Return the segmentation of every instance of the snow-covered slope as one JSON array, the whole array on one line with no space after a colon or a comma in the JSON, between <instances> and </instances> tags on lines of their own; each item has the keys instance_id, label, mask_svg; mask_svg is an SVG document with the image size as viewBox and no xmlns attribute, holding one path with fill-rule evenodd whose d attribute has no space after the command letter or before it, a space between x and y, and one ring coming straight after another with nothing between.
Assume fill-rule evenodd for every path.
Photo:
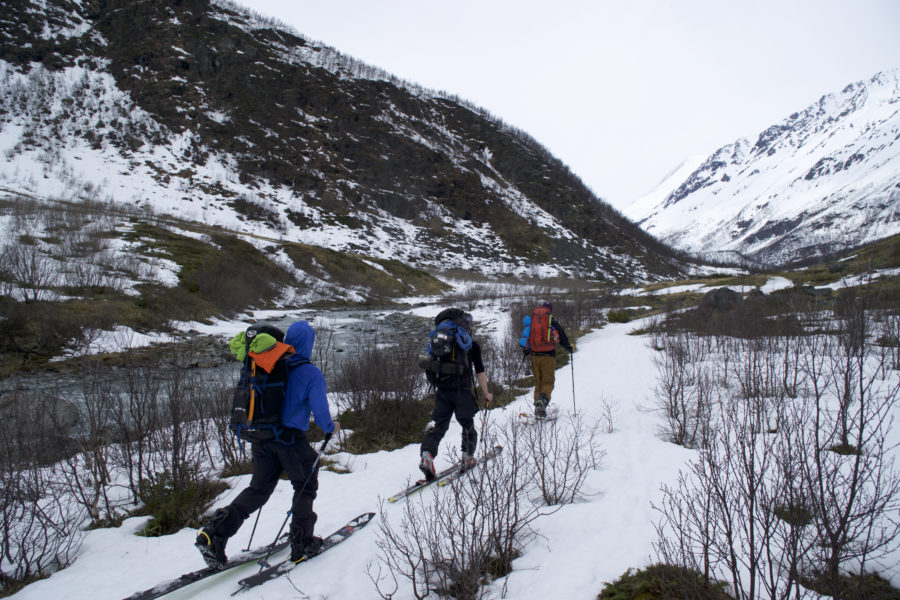
<instances>
[{"instance_id":1,"label":"snow-covered slope","mask_svg":"<svg viewBox=\"0 0 900 600\"><path fill-rule=\"evenodd\" d=\"M636 220L646 231L679 248L701 254L739 252L762 262L779 263L805 258L881 239L900 232L900 69L878 74L870 80L847 85L841 92L825 95L816 103L763 131L755 142L743 138L718 150L681 181L670 181L669 190L656 190L627 209L628 216Z\"/></svg>"},{"instance_id":2,"label":"snow-covered slope","mask_svg":"<svg viewBox=\"0 0 900 600\"><path fill-rule=\"evenodd\" d=\"M668 195L697 169L702 165L707 157L698 155L690 157L685 160L663 178L652 190L623 209L623 214L634 221L640 221L666 199Z\"/></svg>"},{"instance_id":3,"label":"snow-covered slope","mask_svg":"<svg viewBox=\"0 0 900 600\"><path fill-rule=\"evenodd\" d=\"M458 269L524 276L579 276L621 280L650 280L678 272L662 246L590 192L578 178L533 139L459 99L421 89L307 39L288 28L226 1L163 3L150 0L110 3L22 0L0 8L0 39L8 50L0 58L0 188L32 197L109 202L226 228L237 222L243 233L313 245L375 258L395 259L424 270Z\"/></svg>"},{"instance_id":4,"label":"snow-covered slope","mask_svg":"<svg viewBox=\"0 0 900 600\"><path fill-rule=\"evenodd\" d=\"M601 435L596 443L606 454L599 470L590 472L585 491L589 494L584 502L571 504L538 519L535 525L537 536L515 563L515 573L489 588L485 597L499 599L591 598L628 568L646 565L652 552L654 514L650 502L659 502L661 483L671 484L693 452L658 439L660 417L641 408L652 396L655 369L651 350L643 337L630 335L635 323L611 325L580 340L573 378L559 374L554 397L562 413L561 422L567 422L577 393L577 409L586 423L601 419L606 401L615 407L615 432ZM340 546L282 578L240 596L249 600L268 598L318 598L373 600L380 598L368 573L377 575L380 566L377 542L382 521L398 530L405 514L406 504L382 504L383 499L398 491L417 475L418 444L412 444L396 451L359 455L342 453L331 456L351 472L345 474L323 471L315 507L318 514L317 533L329 532L361 512L384 509L377 521ZM146 521L146 517L128 519L119 527L90 531L75 564L27 587L14 596L17 600L64 598L71 600L117 600L204 565L192 544L196 532L190 528L168 536L149 538L133 535ZM273 539L291 502L291 484L283 480L261 513L253 547ZM173 594L171 598L222 599L235 591L237 580L256 571L255 564L233 572L222 574ZM483 433L482 419L488 418L487 428L499 428L523 410L531 410L527 394L505 409L478 413L476 424ZM438 465L445 467L460 438L460 427L454 420L441 446ZM218 498L216 507L228 504L249 481L249 475L233 479L231 489ZM230 552L246 547L254 524L247 521L229 545ZM410 502L432 504L436 495L449 493L448 487L415 496ZM394 598L407 600L414 597L408 583L402 580ZM392 588L389 574L381 570L382 587ZM430 306L418 312L432 316L440 308Z\"/></svg>"}]
</instances>

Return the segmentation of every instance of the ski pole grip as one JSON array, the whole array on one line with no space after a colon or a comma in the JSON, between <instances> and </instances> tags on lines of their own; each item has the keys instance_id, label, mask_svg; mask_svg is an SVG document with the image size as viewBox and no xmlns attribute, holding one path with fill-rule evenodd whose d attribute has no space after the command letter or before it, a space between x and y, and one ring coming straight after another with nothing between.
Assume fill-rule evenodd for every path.
<instances>
[{"instance_id":1,"label":"ski pole grip","mask_svg":"<svg viewBox=\"0 0 900 600\"><path fill-rule=\"evenodd\" d=\"M326 433L323 441L320 447L319 452L322 453L330 440L334 434L329 432L330 433Z\"/></svg>"}]
</instances>

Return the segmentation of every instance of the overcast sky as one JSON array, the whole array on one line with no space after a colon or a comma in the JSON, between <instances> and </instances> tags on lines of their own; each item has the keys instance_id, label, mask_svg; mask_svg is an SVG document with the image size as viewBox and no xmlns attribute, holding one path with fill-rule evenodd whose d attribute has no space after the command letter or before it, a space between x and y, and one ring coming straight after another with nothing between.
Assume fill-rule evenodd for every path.
<instances>
[{"instance_id":1,"label":"overcast sky","mask_svg":"<svg viewBox=\"0 0 900 600\"><path fill-rule=\"evenodd\" d=\"M513 126L526 131L567 164L597 194L620 209L646 193L687 157L708 154L740 137L755 138L760 131L851 82L870 79L876 72L900 67L900 1L894 0L323 0L240 0L241 4L293 26L302 35L425 87L452 93L486 109Z\"/></svg>"}]
</instances>

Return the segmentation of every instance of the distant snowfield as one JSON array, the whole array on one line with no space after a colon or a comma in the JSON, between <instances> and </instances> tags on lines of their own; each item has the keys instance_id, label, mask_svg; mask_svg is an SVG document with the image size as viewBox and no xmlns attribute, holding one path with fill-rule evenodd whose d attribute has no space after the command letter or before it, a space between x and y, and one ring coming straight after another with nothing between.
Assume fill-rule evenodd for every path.
<instances>
[{"instance_id":1,"label":"distant snowfield","mask_svg":"<svg viewBox=\"0 0 900 600\"><path fill-rule=\"evenodd\" d=\"M659 289L648 290L640 288L634 288L623 290L620 294L629 295L646 296L660 294L676 294L690 292L706 293L716 289L728 288L739 293L746 293L757 288L765 294L770 294L779 290L792 288L794 284L786 278L779 276L771 277L761 286L737 286L733 285L729 286L723 286L709 285L700 283L666 287Z\"/></svg>"}]
</instances>

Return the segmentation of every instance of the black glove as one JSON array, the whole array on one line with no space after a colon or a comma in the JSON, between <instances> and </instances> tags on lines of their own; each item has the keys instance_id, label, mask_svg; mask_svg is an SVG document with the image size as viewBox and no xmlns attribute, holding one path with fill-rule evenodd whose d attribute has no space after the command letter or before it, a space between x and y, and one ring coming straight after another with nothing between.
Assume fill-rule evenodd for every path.
<instances>
[{"instance_id":1,"label":"black glove","mask_svg":"<svg viewBox=\"0 0 900 600\"><path fill-rule=\"evenodd\" d=\"M573 354L575 350L573 345L569 345L571 346L564 346L564 348L571 354L572 352Z\"/></svg>"}]
</instances>

